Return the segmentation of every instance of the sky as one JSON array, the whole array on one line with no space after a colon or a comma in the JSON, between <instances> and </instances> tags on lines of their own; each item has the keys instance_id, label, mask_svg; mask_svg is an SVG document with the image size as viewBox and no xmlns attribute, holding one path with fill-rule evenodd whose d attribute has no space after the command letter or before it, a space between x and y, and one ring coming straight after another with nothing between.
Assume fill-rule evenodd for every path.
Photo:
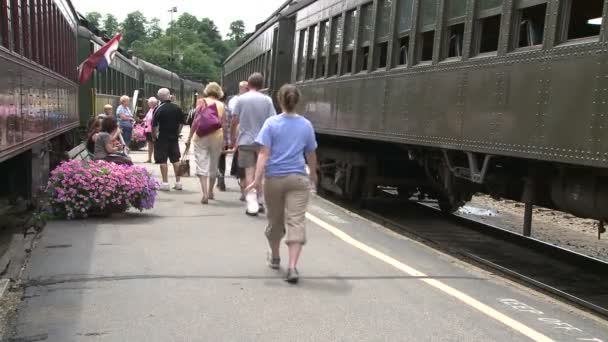
<instances>
[{"instance_id":1,"label":"sky","mask_svg":"<svg viewBox=\"0 0 608 342\"><path fill-rule=\"evenodd\" d=\"M230 22L237 20L243 20L246 26L246 32L252 32L257 24L268 18L286 0L219 0L213 1L203 0L80 0L72 0L75 9L84 15L89 12L97 11L103 15L110 13L117 17L120 23L129 12L140 11L149 19L158 16L164 29L170 21L171 15L168 10L172 7L177 7L178 12L174 14L174 20L182 13L187 12L199 18L207 17L213 20L223 36L227 35Z\"/></svg>"}]
</instances>

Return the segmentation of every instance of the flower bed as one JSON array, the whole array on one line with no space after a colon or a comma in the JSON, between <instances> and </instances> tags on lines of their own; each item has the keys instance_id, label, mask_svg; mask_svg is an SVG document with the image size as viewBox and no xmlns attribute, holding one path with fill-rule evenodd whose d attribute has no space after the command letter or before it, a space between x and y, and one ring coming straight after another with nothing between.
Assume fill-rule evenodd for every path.
<instances>
[{"instance_id":1,"label":"flower bed","mask_svg":"<svg viewBox=\"0 0 608 342\"><path fill-rule=\"evenodd\" d=\"M85 218L89 216L105 216L114 213L124 212L131 207L141 210L150 209L154 206L158 185L149 172L143 167L121 165L103 161L92 161L72 160L61 164L52 171L47 187L51 214L56 217L72 219L77 218Z\"/></svg>"},{"instance_id":2,"label":"flower bed","mask_svg":"<svg viewBox=\"0 0 608 342\"><path fill-rule=\"evenodd\" d=\"M145 130L143 123L135 124L135 125L133 127L131 142L129 148L132 150L139 150L144 147L146 143Z\"/></svg>"}]
</instances>

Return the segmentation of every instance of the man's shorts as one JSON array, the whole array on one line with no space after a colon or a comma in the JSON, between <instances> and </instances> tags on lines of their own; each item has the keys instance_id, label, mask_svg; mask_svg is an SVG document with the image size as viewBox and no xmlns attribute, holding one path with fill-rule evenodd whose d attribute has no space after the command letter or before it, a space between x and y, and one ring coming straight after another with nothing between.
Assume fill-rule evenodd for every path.
<instances>
[{"instance_id":1,"label":"man's shorts","mask_svg":"<svg viewBox=\"0 0 608 342\"><path fill-rule=\"evenodd\" d=\"M239 145L238 148L238 166L245 169L248 168L253 168L256 166L257 158L259 150L259 145Z\"/></svg>"},{"instance_id":2,"label":"man's shorts","mask_svg":"<svg viewBox=\"0 0 608 342\"><path fill-rule=\"evenodd\" d=\"M168 158L171 163L178 163L181 157L178 140L170 141L172 140L156 140L154 147L154 158L156 164L166 164Z\"/></svg>"}]
</instances>

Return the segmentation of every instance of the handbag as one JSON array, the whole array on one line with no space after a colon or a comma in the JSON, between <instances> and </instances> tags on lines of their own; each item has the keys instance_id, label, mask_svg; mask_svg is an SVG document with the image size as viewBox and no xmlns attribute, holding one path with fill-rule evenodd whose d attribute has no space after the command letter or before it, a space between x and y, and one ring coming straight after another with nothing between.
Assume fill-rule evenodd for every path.
<instances>
[{"instance_id":1,"label":"handbag","mask_svg":"<svg viewBox=\"0 0 608 342\"><path fill-rule=\"evenodd\" d=\"M178 171L179 176L188 177L190 176L190 165L188 157L187 159L187 154L189 150L190 145L187 145L184 151L183 157L181 161L179 166Z\"/></svg>"},{"instance_id":2,"label":"handbag","mask_svg":"<svg viewBox=\"0 0 608 342\"><path fill-rule=\"evenodd\" d=\"M192 125L192 129L194 129L198 137L203 137L212 133L223 127L222 126L219 116L216 103L215 103L210 106L208 106L205 100L203 100L204 106L199 107L198 109Z\"/></svg>"}]
</instances>

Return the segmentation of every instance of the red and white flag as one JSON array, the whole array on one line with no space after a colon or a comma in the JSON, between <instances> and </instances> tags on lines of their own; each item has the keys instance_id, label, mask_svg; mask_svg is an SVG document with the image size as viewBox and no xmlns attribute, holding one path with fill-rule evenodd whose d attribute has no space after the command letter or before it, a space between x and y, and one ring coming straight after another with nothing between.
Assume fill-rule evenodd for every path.
<instances>
[{"instance_id":1,"label":"red and white flag","mask_svg":"<svg viewBox=\"0 0 608 342\"><path fill-rule=\"evenodd\" d=\"M118 49L122 34L119 33L98 50L93 53L79 66L79 83L82 84L89 80L94 70L103 71L109 66Z\"/></svg>"}]
</instances>

